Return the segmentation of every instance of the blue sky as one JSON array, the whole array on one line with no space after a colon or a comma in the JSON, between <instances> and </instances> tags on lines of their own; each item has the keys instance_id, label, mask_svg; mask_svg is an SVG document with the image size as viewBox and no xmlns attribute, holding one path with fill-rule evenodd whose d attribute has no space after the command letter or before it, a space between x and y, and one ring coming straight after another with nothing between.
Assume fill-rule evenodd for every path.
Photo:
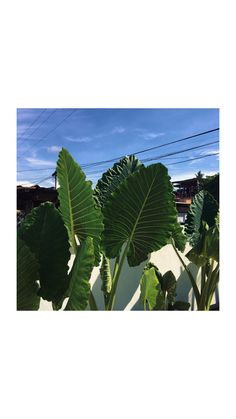
<instances>
[{"instance_id":1,"label":"blue sky","mask_svg":"<svg viewBox=\"0 0 236 419\"><path fill-rule=\"evenodd\" d=\"M38 184L49 187L53 185L53 181L50 176L55 168L59 150L63 147L67 149L78 163L82 165L110 159L134 153L134 152L164 144L175 140L219 127L219 109L68 109L17 109L17 184ZM195 173L200 170L206 175L214 174L219 171L219 144L203 145L219 140L219 131L208 134L137 155L141 159L155 158L144 164L148 165L159 161L167 166L172 180L179 180L194 177ZM94 185L101 176L103 172L113 165L113 162L84 169L88 179L92 180ZM167 158L159 157L165 154L172 153L180 150L182 152ZM203 158L181 163L178 162L202 156ZM203 147L187 151L181 150L202 145ZM203 157L207 154L213 154L213 156Z\"/></svg>"}]
</instances>

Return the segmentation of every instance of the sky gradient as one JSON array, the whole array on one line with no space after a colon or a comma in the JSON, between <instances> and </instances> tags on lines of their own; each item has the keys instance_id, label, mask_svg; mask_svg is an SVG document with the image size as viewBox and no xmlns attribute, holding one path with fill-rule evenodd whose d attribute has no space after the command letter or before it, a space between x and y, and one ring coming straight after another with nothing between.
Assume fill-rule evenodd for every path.
<instances>
[{"instance_id":1,"label":"sky gradient","mask_svg":"<svg viewBox=\"0 0 236 419\"><path fill-rule=\"evenodd\" d=\"M17 109L17 184L38 184L49 187L54 185L51 175L55 169L58 153L62 147L66 148L80 165L84 165L131 154L144 149L153 147L219 127L219 109L214 109L74 109ZM193 177L200 169L206 176L219 172L219 143L219 130L211 133L137 155L140 160L155 158L145 163L147 165L157 162L161 162L166 165L173 180L179 180ZM104 171L115 163L107 163L94 167L88 167L84 169L88 179L92 180L94 186ZM182 153L164 158L159 156L178 151ZM199 146L204 146L199 148L187 151L183 150ZM212 156L204 157L207 154L213 154ZM185 160L190 160L186 162L178 163ZM203 157L195 160L189 159ZM216 144L206 145L211 142Z\"/></svg>"}]
</instances>

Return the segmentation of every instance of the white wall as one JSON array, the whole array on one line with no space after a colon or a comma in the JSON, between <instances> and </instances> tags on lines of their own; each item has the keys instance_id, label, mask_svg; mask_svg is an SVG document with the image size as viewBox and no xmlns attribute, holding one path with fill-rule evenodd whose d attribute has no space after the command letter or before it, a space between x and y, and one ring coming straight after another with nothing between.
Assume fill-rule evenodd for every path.
<instances>
[{"instance_id":1,"label":"white wall","mask_svg":"<svg viewBox=\"0 0 236 419\"><path fill-rule=\"evenodd\" d=\"M117 288L116 299L114 307L115 310L141 310L143 309L139 299L140 292L139 283L146 262L143 263L136 267L130 268L126 261L123 267ZM160 250L160 251L152 253L150 259L159 269L162 274L171 269L178 280L177 285L177 300L188 301L192 304L192 310L195 306L190 281L171 245L167 245ZM104 311L104 303L103 294L101 290L101 279L99 273L99 267L93 269L91 280L91 286L99 309ZM182 253L181 255L184 261L189 267L193 274L196 275L198 271L196 266L189 262L187 258ZM41 300L40 306L40 310L51 310L51 303ZM190 249L189 244L186 246L185 255ZM68 265L71 265L74 257L73 255ZM114 260L111 260L111 269L113 268Z\"/></svg>"}]
</instances>

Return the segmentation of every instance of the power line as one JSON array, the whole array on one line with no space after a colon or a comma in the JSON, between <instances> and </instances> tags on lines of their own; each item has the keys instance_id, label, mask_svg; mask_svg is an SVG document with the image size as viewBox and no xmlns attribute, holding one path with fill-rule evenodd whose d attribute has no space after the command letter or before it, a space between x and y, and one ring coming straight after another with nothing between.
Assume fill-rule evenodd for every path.
<instances>
[{"instance_id":1,"label":"power line","mask_svg":"<svg viewBox=\"0 0 236 419\"><path fill-rule=\"evenodd\" d=\"M194 160L206 158L207 157L219 155L219 153L210 153L208 154L203 156L199 156L194 158L191 158L172 163L166 163L167 166L179 164L183 164L182 163ZM35 179L31 182L26 183L28 184L31 183L36 182L40 183L53 177L51 176L44 178L39 181L39 178ZM86 174L90 175L95 174L99 174L102 172L97 170L95 171L93 171ZM40 170L50 170L48 169L37 169ZM202 146L198 146L198 148L205 146L203 144ZM158 158L166 158L161 156ZM51 171L51 169L53 170L55 168L50 168ZM154 159L149 159L152 160ZM35 170L37 170L36 168ZM24 185L23 183L22 185Z\"/></svg>"},{"instance_id":2,"label":"power line","mask_svg":"<svg viewBox=\"0 0 236 419\"><path fill-rule=\"evenodd\" d=\"M212 153L210 154L209 154L202 156L197 157L188 159L186 160L176 162L167 164L168 165L172 165L170 166L174 165L179 164L190 161L200 159L206 158L207 157L219 155L219 153Z\"/></svg>"},{"instance_id":3,"label":"power line","mask_svg":"<svg viewBox=\"0 0 236 419\"><path fill-rule=\"evenodd\" d=\"M47 108L43 109L42 113L41 111L40 114L38 116L26 129L20 136L18 140L18 142L27 131L28 130L36 123L41 116L47 109L45 109Z\"/></svg>"},{"instance_id":4,"label":"power line","mask_svg":"<svg viewBox=\"0 0 236 419\"><path fill-rule=\"evenodd\" d=\"M40 125L36 127L34 131L29 135L32 136L34 132L35 133L45 122L47 122L50 117L56 112L56 109L51 112L53 113L50 113L50 114L47 118L42 121Z\"/></svg>"},{"instance_id":5,"label":"power line","mask_svg":"<svg viewBox=\"0 0 236 419\"><path fill-rule=\"evenodd\" d=\"M183 161L182 160L178 162L170 163L165 163L166 165L167 166L175 164L181 164L181 163L197 159L199 159L215 155L217 155L220 153L212 153L204 156L200 156L195 158L188 159ZM166 157L162 156L156 156L155 158L145 159L141 161L145 162L144 161L146 162L154 160L156 160L161 159ZM102 172L100 171L94 171L86 173L90 175L93 174L98 174ZM212 144L214 143L210 143L203 145L191 148L192 149L187 149L189 150L206 146L207 145ZM173 154L177 154L181 152L176 152L174 153L170 153ZM181 151L184 152L185 150Z\"/></svg>"},{"instance_id":6,"label":"power line","mask_svg":"<svg viewBox=\"0 0 236 419\"><path fill-rule=\"evenodd\" d=\"M17 173L24 172L28 172L39 171L54 170L55 170L55 167L51 167L49 168L44 168L32 169L18 170Z\"/></svg>"},{"instance_id":7,"label":"power line","mask_svg":"<svg viewBox=\"0 0 236 419\"><path fill-rule=\"evenodd\" d=\"M72 112L71 112L58 124L50 131L43 137L39 139L36 143L32 144L32 145L27 151L27 152L31 150L34 147L40 142L47 138L50 134L54 131L66 120L74 113L78 110L77 109L73 109Z\"/></svg>"},{"instance_id":8,"label":"power line","mask_svg":"<svg viewBox=\"0 0 236 419\"><path fill-rule=\"evenodd\" d=\"M171 142L147 149L141 150L137 152L131 154L139 154L143 153L147 151L166 146L172 144L199 136L207 134L211 132L218 131L219 127L214 129L209 131L206 131L173 141L171 141ZM162 155L163 156L158 156L151 158L144 159L143 161L147 162L150 161L168 157L176 154L183 153L186 151L189 151L198 148L204 147L208 145L219 143L219 141L215 141L198 146L175 152ZM124 157L125 156L120 156L109 160L105 160L97 162L81 165L82 168L86 168L98 166L99 165L116 161ZM33 169L19 170L16 172L21 173L28 171L52 170L55 170L55 167L47 167L49 168L41 169ZM65 119L69 118L73 111L57 125L59 126ZM58 127L57 126L52 129L54 130ZM49 135L50 133L46 134Z\"/></svg>"},{"instance_id":9,"label":"power line","mask_svg":"<svg viewBox=\"0 0 236 419\"><path fill-rule=\"evenodd\" d=\"M159 156L157 156L150 158L143 159L142 162L147 162L159 159L161 158L170 156L182 153L182 152L189 151L195 149L201 148L206 146L214 144L219 143L219 141L215 141L213 142L205 143L205 144L189 148L182 150L181 150L175 152L169 153Z\"/></svg>"},{"instance_id":10,"label":"power line","mask_svg":"<svg viewBox=\"0 0 236 419\"><path fill-rule=\"evenodd\" d=\"M204 135L205 135L212 132L219 131L219 128L217 128L210 130L206 131L196 134L186 137L176 140L163 144L149 148L141 150L131 153L129 154L133 154L135 155L147 152L148 151L156 149L167 146L172 144L181 142L186 140L189 139ZM113 162L119 160L124 157L126 157L123 155L112 159L106 160L101 161L87 164L82 166L81 164L81 167L88 167L100 165L100 164Z\"/></svg>"},{"instance_id":11,"label":"power line","mask_svg":"<svg viewBox=\"0 0 236 419\"><path fill-rule=\"evenodd\" d=\"M19 185L20 186L28 185L31 184L35 184L37 182L38 184L43 182L44 181L48 180L52 178L52 176L48 176L48 177L40 179L41 178L38 178L28 182L25 182Z\"/></svg>"}]
</instances>

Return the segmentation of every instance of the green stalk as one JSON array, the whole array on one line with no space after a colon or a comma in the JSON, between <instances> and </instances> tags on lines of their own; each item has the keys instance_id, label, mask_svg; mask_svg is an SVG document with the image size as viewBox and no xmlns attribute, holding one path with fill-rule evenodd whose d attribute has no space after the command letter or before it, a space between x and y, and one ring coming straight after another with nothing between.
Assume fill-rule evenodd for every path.
<instances>
[{"instance_id":1,"label":"green stalk","mask_svg":"<svg viewBox=\"0 0 236 419\"><path fill-rule=\"evenodd\" d=\"M203 289L200 297L199 308L200 311L206 310L207 302L209 298L209 290L212 278L212 274L214 265L214 259L211 259L210 262L210 266L207 280Z\"/></svg>"},{"instance_id":2,"label":"green stalk","mask_svg":"<svg viewBox=\"0 0 236 419\"><path fill-rule=\"evenodd\" d=\"M115 295L117 287L118 282L120 275L125 259L126 258L130 242L128 241L123 253L121 257L120 263L118 263L115 265L114 272L115 276L113 278L113 283L110 295L109 301L107 306L107 310L109 311L113 309L115 300Z\"/></svg>"},{"instance_id":3,"label":"green stalk","mask_svg":"<svg viewBox=\"0 0 236 419\"><path fill-rule=\"evenodd\" d=\"M120 255L118 256L117 257L115 261L113 272L112 277L112 283L114 280L115 276L116 276L119 265Z\"/></svg>"},{"instance_id":4,"label":"green stalk","mask_svg":"<svg viewBox=\"0 0 236 419\"><path fill-rule=\"evenodd\" d=\"M206 268L204 264L201 268L201 293L202 293L204 288L205 282Z\"/></svg>"},{"instance_id":5,"label":"green stalk","mask_svg":"<svg viewBox=\"0 0 236 419\"><path fill-rule=\"evenodd\" d=\"M90 308L92 311L97 310L98 310L97 306L96 301L92 292L92 290L90 291L89 300L89 304Z\"/></svg>"},{"instance_id":6,"label":"green stalk","mask_svg":"<svg viewBox=\"0 0 236 419\"><path fill-rule=\"evenodd\" d=\"M210 284L209 283L208 295L206 301L206 310L209 310L210 308L211 302L215 291L219 280L219 264L218 264L214 271L213 271Z\"/></svg>"},{"instance_id":7,"label":"green stalk","mask_svg":"<svg viewBox=\"0 0 236 419\"><path fill-rule=\"evenodd\" d=\"M199 306L200 296L200 294L196 283L194 278L192 274L178 252L173 241L173 239L171 239L172 245L174 250L176 254L186 271L189 277L193 290L195 298L197 303L197 307Z\"/></svg>"}]
</instances>

